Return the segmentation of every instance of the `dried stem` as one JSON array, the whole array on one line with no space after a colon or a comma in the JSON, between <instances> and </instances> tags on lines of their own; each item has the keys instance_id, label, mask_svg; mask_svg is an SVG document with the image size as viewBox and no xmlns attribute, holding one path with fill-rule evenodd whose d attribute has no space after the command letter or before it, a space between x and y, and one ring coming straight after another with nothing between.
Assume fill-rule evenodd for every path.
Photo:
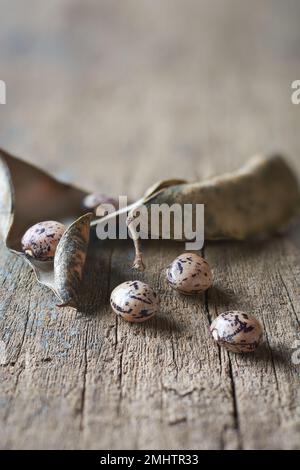
<instances>
[{"instance_id":1,"label":"dried stem","mask_svg":"<svg viewBox=\"0 0 300 470\"><path fill-rule=\"evenodd\" d=\"M133 264L133 268L142 271L145 269L145 264L144 266L142 252L140 248L140 240L138 235L135 229L131 224L135 217L134 213L137 208L144 203L145 199L141 197L138 201L109 214L106 216L95 220L91 222L91 226L95 226L99 224L105 224L109 220L121 214L128 212L129 214L126 221L129 231L133 240L135 251L135 256Z\"/></svg>"},{"instance_id":2,"label":"dried stem","mask_svg":"<svg viewBox=\"0 0 300 470\"><path fill-rule=\"evenodd\" d=\"M103 224L107 222L107 221L124 213L129 212L133 210L139 206L144 202L144 198L142 198L137 201L127 206L110 213L104 217L102 217L98 219L96 219L91 222L91 226L95 226L99 224Z\"/></svg>"},{"instance_id":3,"label":"dried stem","mask_svg":"<svg viewBox=\"0 0 300 470\"><path fill-rule=\"evenodd\" d=\"M134 243L135 253L135 257L133 265L133 268L143 271L145 267L142 254L139 234L136 231L136 227L131 225L133 221L136 217L135 212L138 208L156 196L160 193L166 188L173 185L186 183L184 180L173 179L157 183L150 188L141 199L133 203L128 206L124 207L113 212L104 217L95 220L91 222L91 226L95 226L99 224L105 224L109 220L119 215L127 212L128 216L126 222L130 233Z\"/></svg>"},{"instance_id":4,"label":"dried stem","mask_svg":"<svg viewBox=\"0 0 300 470\"><path fill-rule=\"evenodd\" d=\"M137 208L134 208L130 213L126 221L127 225L133 241L135 250L135 256L133 264L133 268L138 270L140 271L144 271L145 269L145 265L143 261L143 257L141 249L141 244L139 235L136 231L136 228L132 223L135 219L137 217L136 212L135 214Z\"/></svg>"}]
</instances>

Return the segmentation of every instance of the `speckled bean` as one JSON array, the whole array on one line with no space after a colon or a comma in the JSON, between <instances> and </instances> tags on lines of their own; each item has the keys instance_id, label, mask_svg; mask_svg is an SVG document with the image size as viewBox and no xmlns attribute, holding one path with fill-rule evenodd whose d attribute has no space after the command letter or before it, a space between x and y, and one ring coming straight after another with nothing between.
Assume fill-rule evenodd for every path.
<instances>
[{"instance_id":1,"label":"speckled bean","mask_svg":"<svg viewBox=\"0 0 300 470\"><path fill-rule=\"evenodd\" d=\"M57 246L65 230L65 226L59 222L53 221L43 221L45 222L40 222L34 225L27 230L21 240L22 250L29 256L41 261L48 261L53 259L54 257Z\"/></svg>"},{"instance_id":2,"label":"speckled bean","mask_svg":"<svg viewBox=\"0 0 300 470\"><path fill-rule=\"evenodd\" d=\"M121 284L114 289L111 294L110 300L112 308L115 312L125 320L131 322L143 322L149 319L159 311L159 300L156 293L154 291L149 285L143 282L137 280L135 281L128 281Z\"/></svg>"},{"instance_id":3,"label":"speckled bean","mask_svg":"<svg viewBox=\"0 0 300 470\"><path fill-rule=\"evenodd\" d=\"M212 323L210 329L213 338L216 342L230 351L238 353L251 352L255 350L258 347L262 340L263 334L263 329L261 323L252 315L239 311L229 311L219 315Z\"/></svg>"},{"instance_id":4,"label":"speckled bean","mask_svg":"<svg viewBox=\"0 0 300 470\"><path fill-rule=\"evenodd\" d=\"M212 273L209 265L205 259L195 253L184 253L179 256L168 266L166 274L167 275L167 279L171 287L183 294L189 295L201 293L211 287L213 280Z\"/></svg>"}]
</instances>

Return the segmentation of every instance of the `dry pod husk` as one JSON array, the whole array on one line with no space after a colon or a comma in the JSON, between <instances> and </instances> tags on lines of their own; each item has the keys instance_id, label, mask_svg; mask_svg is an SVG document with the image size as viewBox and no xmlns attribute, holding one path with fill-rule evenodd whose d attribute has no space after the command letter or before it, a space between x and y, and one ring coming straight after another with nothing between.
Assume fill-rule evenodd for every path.
<instances>
[{"instance_id":1,"label":"dry pod husk","mask_svg":"<svg viewBox=\"0 0 300 470\"><path fill-rule=\"evenodd\" d=\"M273 155L269 157L259 156L254 157L239 170L213 178L203 182L187 183L183 181L169 180L160 182L150 188L141 199L129 207L131 211L128 217L128 225L135 245L136 255L133 267L143 269L144 265L138 236L133 226L136 214L140 206L144 204L148 209L148 216L151 204L166 204L170 206L176 203L181 205L188 204L193 204L193 211L196 204L205 204L205 240L229 239L242 240L255 236L268 235L285 228L294 217L299 214L300 206L300 191L298 181L295 174L282 155ZM115 215L110 215L92 223L104 223L120 212L116 211ZM171 239L175 237L173 227L171 226ZM149 219L149 234L151 224ZM161 234L161 226L158 230ZM187 241L183 237L182 241Z\"/></svg>"},{"instance_id":2,"label":"dry pod husk","mask_svg":"<svg viewBox=\"0 0 300 470\"><path fill-rule=\"evenodd\" d=\"M1 235L10 250L27 261L33 269L39 282L50 288L57 296L61 305L67 305L76 308L79 302L79 295L81 279L89 240L90 222L92 217L90 213L83 215L82 202L87 193L81 190L59 182L46 173L31 165L0 150L0 225ZM53 261L40 261L22 252L21 239L27 229L38 222L51 219L59 221L67 227L57 246Z\"/></svg>"},{"instance_id":3,"label":"dry pod husk","mask_svg":"<svg viewBox=\"0 0 300 470\"><path fill-rule=\"evenodd\" d=\"M78 303L78 295L89 239L89 227L98 223L104 224L111 218L129 210L128 225L134 242L136 253L134 268L143 269L144 265L138 236L133 223L136 211L143 203L149 209L151 204L205 204L205 239L210 240L230 238L241 240L253 236L275 232L286 226L294 216L299 213L300 201L300 193L297 178L282 156L256 157L238 171L211 179L203 182L191 183L175 179L158 182L146 191L143 197L133 204L90 223L93 215L89 213L84 215L82 203L88 193L79 189L59 182L46 173L0 150L0 234L10 250L26 259L34 270L38 280L52 289L63 304L76 307ZM21 238L28 227L43 220L56 220L64 224L67 228L57 247L54 262L40 262L25 255L21 250ZM175 238L171 226L171 239Z\"/></svg>"},{"instance_id":4,"label":"dry pod husk","mask_svg":"<svg viewBox=\"0 0 300 470\"><path fill-rule=\"evenodd\" d=\"M160 204L164 203L171 204L178 203L182 205L187 204L205 204L205 240L230 239L243 240L247 238L263 234L268 234L281 229L300 211L300 193L299 184L295 174L283 157L278 155L268 157L258 156L254 157L245 165L241 169L234 172L218 176L207 181L169 186L152 198L147 204L151 203Z\"/></svg>"}]
</instances>

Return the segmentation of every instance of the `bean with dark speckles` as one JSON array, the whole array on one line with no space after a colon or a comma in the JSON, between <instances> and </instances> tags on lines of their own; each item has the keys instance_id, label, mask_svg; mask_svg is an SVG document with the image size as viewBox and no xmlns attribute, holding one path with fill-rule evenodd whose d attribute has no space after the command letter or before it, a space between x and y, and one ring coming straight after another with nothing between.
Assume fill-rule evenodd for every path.
<instances>
[{"instance_id":1,"label":"bean with dark speckles","mask_svg":"<svg viewBox=\"0 0 300 470\"><path fill-rule=\"evenodd\" d=\"M46 261L53 260L57 246L61 238L65 231L65 226L59 222L53 221L43 221L45 222L40 222L34 225L27 230L22 238L21 242L24 253L31 257L41 261Z\"/></svg>"},{"instance_id":2,"label":"bean with dark speckles","mask_svg":"<svg viewBox=\"0 0 300 470\"><path fill-rule=\"evenodd\" d=\"M112 309L125 320L131 322L143 322L149 319L159 311L159 300L156 294L150 286L140 281L128 281L119 285L112 291L110 299Z\"/></svg>"},{"instance_id":3,"label":"bean with dark speckles","mask_svg":"<svg viewBox=\"0 0 300 470\"><path fill-rule=\"evenodd\" d=\"M184 253L176 258L167 269L167 279L171 287L184 294L189 295L201 293L208 289L212 284L212 273L209 265L202 257L195 253Z\"/></svg>"}]
</instances>

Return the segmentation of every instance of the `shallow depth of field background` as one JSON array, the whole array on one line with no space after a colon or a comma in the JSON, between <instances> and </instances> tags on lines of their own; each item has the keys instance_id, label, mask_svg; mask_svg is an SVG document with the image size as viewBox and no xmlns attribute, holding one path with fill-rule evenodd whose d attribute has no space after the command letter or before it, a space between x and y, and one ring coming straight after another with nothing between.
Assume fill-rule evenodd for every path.
<instances>
[{"instance_id":1,"label":"shallow depth of field background","mask_svg":"<svg viewBox=\"0 0 300 470\"><path fill-rule=\"evenodd\" d=\"M214 0L125 0L54 0L50 2L1 0L0 61L0 78L7 83L7 106L0 106L1 146L64 177L89 187L137 197L144 189L139 180L139 173L147 169L147 180L150 185L158 179L173 176L195 179L208 176L209 167L203 170L202 160L211 160L211 173L215 172L214 161L218 161L219 172L232 168L234 160L244 161L252 154L262 151L283 150L296 159L300 152L298 136L300 109L291 103L291 82L299 77L300 5L296 0L241 2L237 0L218 1ZM82 159L86 166L82 172Z\"/></svg>"}]
</instances>

